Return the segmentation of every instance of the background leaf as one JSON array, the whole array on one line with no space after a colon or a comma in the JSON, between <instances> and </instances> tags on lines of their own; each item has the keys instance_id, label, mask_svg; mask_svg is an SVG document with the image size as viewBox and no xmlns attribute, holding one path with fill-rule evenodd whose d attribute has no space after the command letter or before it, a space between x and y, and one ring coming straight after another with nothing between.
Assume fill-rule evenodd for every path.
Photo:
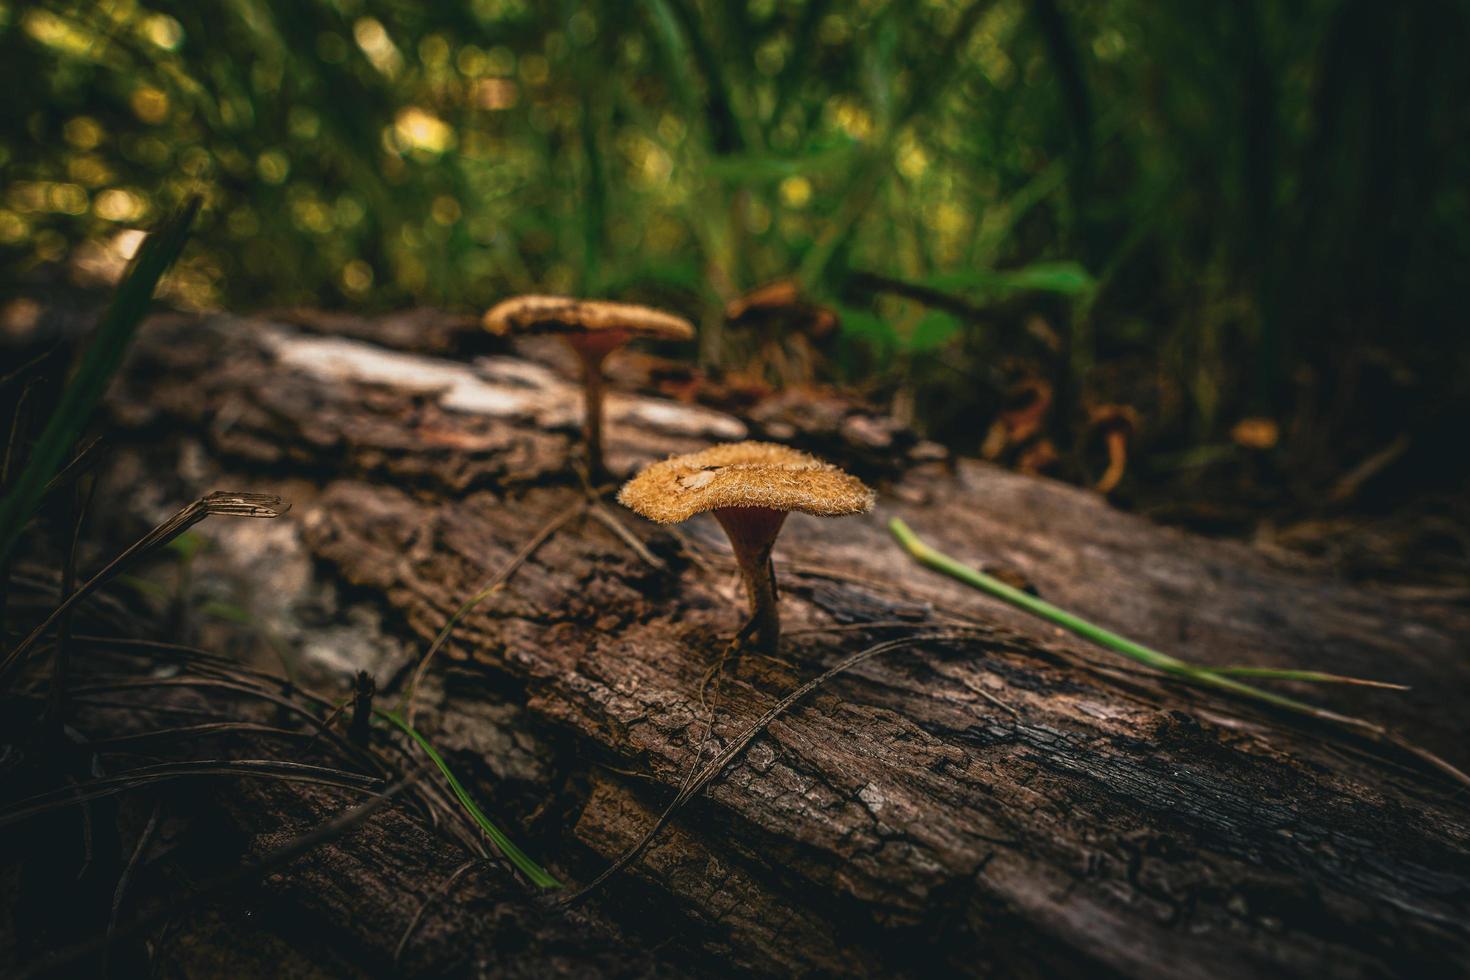
<instances>
[{"instance_id":1,"label":"background leaf","mask_svg":"<svg viewBox=\"0 0 1470 980\"><path fill-rule=\"evenodd\" d=\"M9 554L39 504L46 487L82 435L148 309L159 280L179 256L201 201L194 197L145 240L115 294L78 367L13 486L0 501L0 563Z\"/></svg>"}]
</instances>

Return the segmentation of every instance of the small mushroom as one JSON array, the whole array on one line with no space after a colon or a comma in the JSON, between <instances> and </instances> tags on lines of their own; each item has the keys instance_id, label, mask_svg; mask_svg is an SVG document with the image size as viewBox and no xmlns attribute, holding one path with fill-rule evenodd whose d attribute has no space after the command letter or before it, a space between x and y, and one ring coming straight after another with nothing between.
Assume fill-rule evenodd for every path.
<instances>
[{"instance_id":1,"label":"small mushroom","mask_svg":"<svg viewBox=\"0 0 1470 980\"><path fill-rule=\"evenodd\" d=\"M497 335L550 333L561 336L582 361L585 390L584 428L590 473L595 482L606 475L602 449L603 360L635 336L671 340L691 340L694 336L694 326L683 318L645 306L544 295L527 295L504 300L485 313L482 323L487 330Z\"/></svg>"},{"instance_id":2,"label":"small mushroom","mask_svg":"<svg viewBox=\"0 0 1470 980\"><path fill-rule=\"evenodd\" d=\"M815 346L833 334L841 323L835 311L805 299L797 282L787 279L766 284L730 301L725 308L726 322L733 330L745 332L755 343L756 349L747 362L746 371L755 379L764 380L769 370L775 383L781 387L812 382L818 351Z\"/></svg>"},{"instance_id":3,"label":"small mushroom","mask_svg":"<svg viewBox=\"0 0 1470 980\"><path fill-rule=\"evenodd\" d=\"M1104 405L1092 410L1087 435L1089 439L1102 438L1108 458L1107 468L1094 485L1094 489L1103 494L1109 493L1116 488L1126 471L1128 450L1128 443L1138 428L1138 415L1132 408L1124 405Z\"/></svg>"},{"instance_id":4,"label":"small mushroom","mask_svg":"<svg viewBox=\"0 0 1470 980\"><path fill-rule=\"evenodd\" d=\"M1054 398L1052 385L1044 379L1033 377L1020 380L1006 392L1002 409L990 427L980 451L983 457L995 461L1008 452L1025 446L1043 433Z\"/></svg>"},{"instance_id":5,"label":"small mushroom","mask_svg":"<svg viewBox=\"0 0 1470 980\"><path fill-rule=\"evenodd\" d=\"M1265 451L1275 448L1280 440L1280 431L1278 423L1273 419L1262 417L1248 417L1240 420L1232 427L1230 435L1233 442L1243 448L1256 451Z\"/></svg>"},{"instance_id":6,"label":"small mushroom","mask_svg":"<svg viewBox=\"0 0 1470 980\"><path fill-rule=\"evenodd\" d=\"M771 549L789 511L797 511L822 516L842 516L870 511L875 494L857 478L802 452L778 444L743 442L719 445L700 452L675 457L650 465L620 489L618 501L646 518L664 524L680 523L699 513L711 512L730 540L751 605L750 629L757 648L774 653L779 639L780 626Z\"/></svg>"}]
</instances>

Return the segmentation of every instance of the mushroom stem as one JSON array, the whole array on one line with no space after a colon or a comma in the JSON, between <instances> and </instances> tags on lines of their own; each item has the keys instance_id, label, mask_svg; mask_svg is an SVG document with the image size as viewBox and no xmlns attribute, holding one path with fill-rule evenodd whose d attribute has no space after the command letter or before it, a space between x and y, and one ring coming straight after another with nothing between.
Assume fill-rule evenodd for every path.
<instances>
[{"instance_id":1,"label":"mushroom stem","mask_svg":"<svg viewBox=\"0 0 1470 980\"><path fill-rule=\"evenodd\" d=\"M595 356L583 355L584 375L584 432L590 477L594 485L598 484L608 475L604 464L602 434L603 406L605 386L602 370L602 361L605 355Z\"/></svg>"},{"instance_id":2,"label":"mushroom stem","mask_svg":"<svg viewBox=\"0 0 1470 980\"><path fill-rule=\"evenodd\" d=\"M751 633L754 647L765 653L774 654L778 648L780 632L780 621L773 562L770 558L768 547L765 560L743 571L743 578L751 608Z\"/></svg>"},{"instance_id":3,"label":"mushroom stem","mask_svg":"<svg viewBox=\"0 0 1470 980\"><path fill-rule=\"evenodd\" d=\"M605 384L602 365L608 355L627 341L626 333L619 331L608 331L597 335L570 335L567 339L568 344L577 354L582 363L584 387L584 435L588 460L589 478L594 486L603 482L609 475L604 462L602 433Z\"/></svg>"},{"instance_id":4,"label":"mushroom stem","mask_svg":"<svg viewBox=\"0 0 1470 980\"><path fill-rule=\"evenodd\" d=\"M771 550L786 517L786 512L762 507L733 507L716 509L712 512L728 536L740 570L750 604L753 645L764 653L775 654L779 642L780 620Z\"/></svg>"},{"instance_id":5,"label":"mushroom stem","mask_svg":"<svg viewBox=\"0 0 1470 980\"><path fill-rule=\"evenodd\" d=\"M1095 485L1096 491L1106 494L1115 489L1125 473L1127 462L1127 434L1120 429L1111 429L1105 433L1105 443L1109 460L1107 468Z\"/></svg>"}]
</instances>

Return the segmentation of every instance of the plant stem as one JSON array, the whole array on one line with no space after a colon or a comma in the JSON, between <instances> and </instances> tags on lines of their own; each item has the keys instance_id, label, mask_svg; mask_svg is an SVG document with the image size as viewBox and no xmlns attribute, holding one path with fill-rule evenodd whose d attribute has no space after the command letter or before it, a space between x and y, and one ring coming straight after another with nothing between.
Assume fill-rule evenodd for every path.
<instances>
[{"instance_id":1,"label":"plant stem","mask_svg":"<svg viewBox=\"0 0 1470 980\"><path fill-rule=\"evenodd\" d=\"M1352 722L1356 728L1369 724L1288 697L1254 687L1147 647L1107 630L986 574L963 564L926 544L901 519L893 518L888 528L902 546L919 562L1064 628L1077 635L1160 671L1185 678L1192 682L1261 701L1296 712L1342 722ZM1372 725L1373 729L1381 731L1380 726Z\"/></svg>"},{"instance_id":2,"label":"plant stem","mask_svg":"<svg viewBox=\"0 0 1470 980\"><path fill-rule=\"evenodd\" d=\"M182 250L201 200L195 196L146 238L119 286L78 367L19 474L0 500L0 560L7 558L42 499L48 483L84 431L150 305L155 287Z\"/></svg>"},{"instance_id":3,"label":"plant stem","mask_svg":"<svg viewBox=\"0 0 1470 980\"><path fill-rule=\"evenodd\" d=\"M584 387L584 416L583 425L588 463L588 477L592 485L596 486L606 481L609 475L604 462L602 437L605 385L603 364L608 354L627 340L626 333L605 331L606 336L600 335L586 336L568 335L567 341L582 363Z\"/></svg>"},{"instance_id":4,"label":"plant stem","mask_svg":"<svg viewBox=\"0 0 1470 980\"><path fill-rule=\"evenodd\" d=\"M595 486L607 477L603 451L602 426L605 385L600 358L587 358L584 362L585 390L584 417L584 430L588 461L589 477Z\"/></svg>"},{"instance_id":5,"label":"plant stem","mask_svg":"<svg viewBox=\"0 0 1470 980\"><path fill-rule=\"evenodd\" d=\"M428 756L448 782L455 797L506 858L540 888L561 888L560 882L521 850L500 830L493 824L469 795L437 750L414 728L394 712L378 709L373 713L389 722L409 736Z\"/></svg>"},{"instance_id":6,"label":"plant stem","mask_svg":"<svg viewBox=\"0 0 1470 980\"><path fill-rule=\"evenodd\" d=\"M1410 742L1377 723L1339 713L1244 684L1225 676L1224 672L1302 680L1344 679L1331 675L1267 668L1221 668L1214 670L1190 664L1134 642L1095 625L957 561L922 542L900 518L890 520L889 529L904 548L921 563L1063 627L1080 636L1161 671L1181 677L1193 683L1263 702L1322 722L1334 723L1374 742L1414 756L1464 786L1470 786L1470 775L1433 753Z\"/></svg>"}]
</instances>

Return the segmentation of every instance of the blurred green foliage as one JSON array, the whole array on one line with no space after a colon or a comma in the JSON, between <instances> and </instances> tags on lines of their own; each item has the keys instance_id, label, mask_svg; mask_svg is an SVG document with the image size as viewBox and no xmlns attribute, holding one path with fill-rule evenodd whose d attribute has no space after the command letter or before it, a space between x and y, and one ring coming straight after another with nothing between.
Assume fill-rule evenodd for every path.
<instances>
[{"instance_id":1,"label":"blurred green foliage","mask_svg":"<svg viewBox=\"0 0 1470 980\"><path fill-rule=\"evenodd\" d=\"M1205 5L1126 0L860 0L669 0L393 2L386 0L1 1L0 260L9 275L108 245L197 192L206 202L175 285L177 299L200 306L304 302L377 308L420 302L471 308L529 289L654 298L703 320L702 358L720 360L722 304L759 283L794 275L811 297L841 308L845 329L831 368L852 380L915 386L920 416L936 431L961 434L1006 357L1028 350L1060 362L1062 405L1128 399L1198 442L1250 411L1306 418L1319 434L1354 430L1364 374L1385 358L1430 393L1463 398L1467 345L1459 320L1459 274L1470 257L1470 150L1462 98L1470 89L1466 3L1445 1L1243 0ZM962 298L960 309L861 285L861 272Z\"/></svg>"}]
</instances>

